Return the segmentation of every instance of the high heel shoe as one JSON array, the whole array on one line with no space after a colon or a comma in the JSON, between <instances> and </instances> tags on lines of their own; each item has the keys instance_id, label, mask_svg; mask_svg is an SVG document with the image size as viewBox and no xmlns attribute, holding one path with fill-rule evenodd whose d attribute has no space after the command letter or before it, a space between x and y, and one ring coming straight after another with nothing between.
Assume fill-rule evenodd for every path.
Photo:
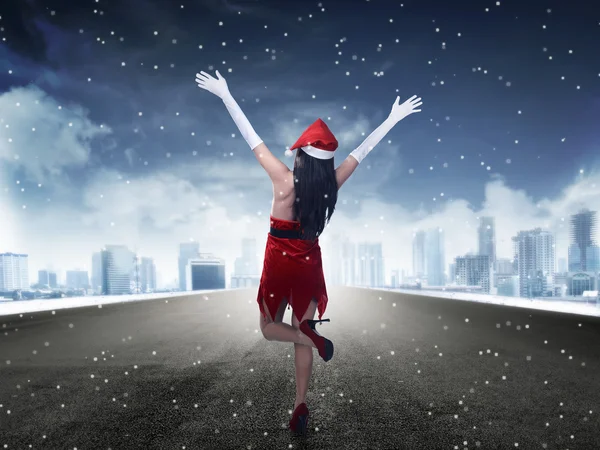
<instances>
[{"instance_id":1,"label":"high heel shoe","mask_svg":"<svg viewBox=\"0 0 600 450\"><path fill-rule=\"evenodd\" d=\"M307 319L300 323L300 330L306 335L314 342L317 347L319 354L325 361L329 361L332 357L334 352L334 347L332 342L328 339L322 336L316 331L315 327L317 323L324 322L329 322L330 319L315 320Z\"/></svg>"},{"instance_id":2,"label":"high heel shoe","mask_svg":"<svg viewBox=\"0 0 600 450\"><path fill-rule=\"evenodd\" d=\"M307 432L308 426L308 420L309 412L306 403L302 403L296 407L289 422L289 427L292 432L303 435Z\"/></svg>"}]
</instances>

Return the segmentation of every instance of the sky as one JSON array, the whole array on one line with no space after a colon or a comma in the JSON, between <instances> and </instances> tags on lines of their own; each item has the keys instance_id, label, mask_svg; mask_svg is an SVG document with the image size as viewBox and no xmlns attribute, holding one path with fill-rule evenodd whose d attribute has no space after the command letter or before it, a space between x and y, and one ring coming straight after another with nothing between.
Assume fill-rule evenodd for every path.
<instances>
[{"instance_id":1,"label":"sky","mask_svg":"<svg viewBox=\"0 0 600 450\"><path fill-rule=\"evenodd\" d=\"M340 143L334 160L337 166L387 117L398 94L402 102L416 94L423 99L422 111L399 122L367 157L340 191L335 214L321 239L326 265L332 238L342 237L357 242L382 242L388 280L391 269L412 270L412 235L416 229L444 229L446 262L477 248L478 216L495 216L498 257L512 257L511 237L519 231L539 227L555 232L557 257L567 256L569 215L584 207L600 211L600 125L600 65L596 45L600 37L600 13L586 0L561 1L363 0L340 1L220 0L89 0L78 2L51 0L11 0L0 3L0 252L28 253L32 283L39 269L91 269L91 254L109 244L124 244L144 256L154 257L163 283L176 278L178 243L196 240L204 250L227 260L229 275L244 237L256 237L261 261L268 230L273 187L219 98L195 85L196 72L220 73L261 139L291 169L293 161L283 153L316 118L323 118Z\"/></svg>"}]
</instances>

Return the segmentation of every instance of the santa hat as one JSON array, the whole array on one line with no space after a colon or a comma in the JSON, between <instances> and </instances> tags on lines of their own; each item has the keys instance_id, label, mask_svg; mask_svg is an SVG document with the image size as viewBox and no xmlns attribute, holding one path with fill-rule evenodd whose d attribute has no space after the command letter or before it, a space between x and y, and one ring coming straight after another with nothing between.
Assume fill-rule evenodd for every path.
<instances>
[{"instance_id":1,"label":"santa hat","mask_svg":"<svg viewBox=\"0 0 600 450\"><path fill-rule=\"evenodd\" d=\"M301 148L309 155L318 159L328 159L333 158L334 152L338 146L338 142L333 134L324 122L319 118L305 130L293 146L285 152L286 156L292 156L292 150L299 148Z\"/></svg>"}]
</instances>

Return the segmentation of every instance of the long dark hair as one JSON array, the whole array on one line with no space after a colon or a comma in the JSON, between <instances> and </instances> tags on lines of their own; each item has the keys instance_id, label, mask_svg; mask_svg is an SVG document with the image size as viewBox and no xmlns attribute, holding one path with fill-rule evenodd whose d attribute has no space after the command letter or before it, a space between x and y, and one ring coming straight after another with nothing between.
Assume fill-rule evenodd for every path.
<instances>
[{"instance_id":1,"label":"long dark hair","mask_svg":"<svg viewBox=\"0 0 600 450\"><path fill-rule=\"evenodd\" d=\"M298 147L293 169L295 192L294 214L300 223L302 231L301 239L313 240L319 237L334 212L337 200L338 188L336 178L333 158L324 160L315 158L306 153Z\"/></svg>"}]
</instances>

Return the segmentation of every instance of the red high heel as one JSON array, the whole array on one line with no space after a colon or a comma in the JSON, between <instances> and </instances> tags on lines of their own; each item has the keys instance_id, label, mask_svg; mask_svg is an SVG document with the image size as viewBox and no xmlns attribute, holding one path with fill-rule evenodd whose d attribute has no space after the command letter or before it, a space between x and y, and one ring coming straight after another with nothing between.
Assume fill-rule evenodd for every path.
<instances>
[{"instance_id":1,"label":"red high heel","mask_svg":"<svg viewBox=\"0 0 600 450\"><path fill-rule=\"evenodd\" d=\"M306 434L308 427L308 420L309 412L306 403L302 403L296 407L294 411L291 419L289 422L289 427L292 432L299 434Z\"/></svg>"},{"instance_id":2,"label":"red high heel","mask_svg":"<svg viewBox=\"0 0 600 450\"><path fill-rule=\"evenodd\" d=\"M327 362L332 358L334 351L334 347L332 342L318 333L315 328L316 324L322 322L329 322L330 319L315 320L307 319L299 324L300 330L306 335L314 342L317 347L320 356Z\"/></svg>"}]
</instances>

